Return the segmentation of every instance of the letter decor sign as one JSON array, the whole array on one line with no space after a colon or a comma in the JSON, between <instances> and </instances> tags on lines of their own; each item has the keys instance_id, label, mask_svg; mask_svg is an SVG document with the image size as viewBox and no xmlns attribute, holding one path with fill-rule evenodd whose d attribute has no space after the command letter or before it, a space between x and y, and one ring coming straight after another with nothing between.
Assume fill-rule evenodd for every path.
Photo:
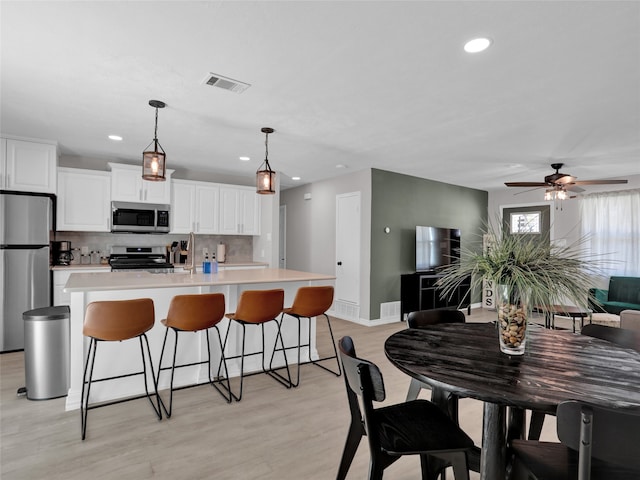
<instances>
[{"instance_id":1,"label":"letter decor sign","mask_svg":"<svg viewBox=\"0 0 640 480\"><path fill-rule=\"evenodd\" d=\"M482 296L482 307L488 309L495 310L496 308L495 302L494 287L493 281L487 279L483 279ZM483 250L486 252L490 248L489 241L489 235L484 234L483 239Z\"/></svg>"}]
</instances>

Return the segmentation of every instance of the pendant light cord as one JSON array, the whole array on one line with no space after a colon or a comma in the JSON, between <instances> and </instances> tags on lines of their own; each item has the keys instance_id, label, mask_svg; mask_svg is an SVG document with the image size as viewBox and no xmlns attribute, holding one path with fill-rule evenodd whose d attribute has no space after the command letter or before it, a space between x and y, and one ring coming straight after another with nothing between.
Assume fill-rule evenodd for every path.
<instances>
[{"instance_id":1,"label":"pendant light cord","mask_svg":"<svg viewBox=\"0 0 640 480\"><path fill-rule=\"evenodd\" d=\"M157 141L157 137L158 119L158 107L156 107L155 112L155 124L154 137L154 141Z\"/></svg>"},{"instance_id":2,"label":"pendant light cord","mask_svg":"<svg viewBox=\"0 0 640 480\"><path fill-rule=\"evenodd\" d=\"M265 161L268 162L268 134L270 133L265 133Z\"/></svg>"}]
</instances>

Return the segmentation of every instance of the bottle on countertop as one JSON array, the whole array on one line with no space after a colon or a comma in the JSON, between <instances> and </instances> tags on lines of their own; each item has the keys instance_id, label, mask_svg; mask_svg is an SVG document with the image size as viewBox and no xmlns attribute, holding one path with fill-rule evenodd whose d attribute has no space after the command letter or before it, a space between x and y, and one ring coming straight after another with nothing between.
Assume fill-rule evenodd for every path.
<instances>
[{"instance_id":1,"label":"bottle on countertop","mask_svg":"<svg viewBox=\"0 0 640 480\"><path fill-rule=\"evenodd\" d=\"M212 264L209 260L208 255L205 255L205 259L203 263L203 273L208 274L212 273Z\"/></svg>"},{"instance_id":2,"label":"bottle on countertop","mask_svg":"<svg viewBox=\"0 0 640 480\"><path fill-rule=\"evenodd\" d=\"M212 254L212 268L211 266L212 273L218 273L218 263L216 259L216 255L214 254Z\"/></svg>"}]
</instances>

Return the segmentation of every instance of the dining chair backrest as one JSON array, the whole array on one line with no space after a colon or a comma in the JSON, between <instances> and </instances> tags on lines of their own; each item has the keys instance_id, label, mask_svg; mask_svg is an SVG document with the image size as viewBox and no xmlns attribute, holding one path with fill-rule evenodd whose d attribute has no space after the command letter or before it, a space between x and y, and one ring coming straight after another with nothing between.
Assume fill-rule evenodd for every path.
<instances>
[{"instance_id":1,"label":"dining chair backrest","mask_svg":"<svg viewBox=\"0 0 640 480\"><path fill-rule=\"evenodd\" d=\"M557 434L561 442L570 448L579 452L579 471L578 480L589 480L591 457L629 469L637 470L640 479L640 455L638 455L638 445L640 445L640 410L609 409L576 401L566 401L559 405L557 411Z\"/></svg>"},{"instance_id":2,"label":"dining chair backrest","mask_svg":"<svg viewBox=\"0 0 640 480\"><path fill-rule=\"evenodd\" d=\"M581 334L608 341L615 344L626 348L630 348L640 352L640 333L632 330L595 324L587 324L581 330Z\"/></svg>"},{"instance_id":3,"label":"dining chair backrest","mask_svg":"<svg viewBox=\"0 0 640 480\"><path fill-rule=\"evenodd\" d=\"M432 325L444 323L465 323L466 319L465 315L462 311L453 309L441 309L437 310L425 310L410 312L407 317L407 324L409 328L421 328Z\"/></svg>"},{"instance_id":4,"label":"dining chair backrest","mask_svg":"<svg viewBox=\"0 0 640 480\"><path fill-rule=\"evenodd\" d=\"M351 337L345 336L339 340L339 352L345 373L345 377L347 388L356 395L362 396L365 402L369 402L374 401L381 402L385 400L386 396L382 375L378 367L371 362L361 359L356 356L355 347Z\"/></svg>"}]
</instances>

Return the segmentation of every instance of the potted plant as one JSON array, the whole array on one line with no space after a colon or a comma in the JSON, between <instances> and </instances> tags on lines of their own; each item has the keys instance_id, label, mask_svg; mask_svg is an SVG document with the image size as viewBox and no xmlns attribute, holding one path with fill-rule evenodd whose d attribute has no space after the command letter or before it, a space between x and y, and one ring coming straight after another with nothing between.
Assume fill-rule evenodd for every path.
<instances>
[{"instance_id":1,"label":"potted plant","mask_svg":"<svg viewBox=\"0 0 640 480\"><path fill-rule=\"evenodd\" d=\"M544 305L571 304L582 309L588 309L589 288L594 284L594 277L599 275L600 261L587 258L582 248L585 242L583 238L567 246L555 245L547 239L532 235L510 234L501 235L491 228L486 228L487 248L480 252L462 248L459 261L443 269L437 284L442 290L442 297L452 295L456 288L471 276L471 291L482 285L483 278L492 281L495 287L500 347L503 352L513 355L522 355L525 350L527 321L534 306L544 311Z\"/></svg>"}]
</instances>

